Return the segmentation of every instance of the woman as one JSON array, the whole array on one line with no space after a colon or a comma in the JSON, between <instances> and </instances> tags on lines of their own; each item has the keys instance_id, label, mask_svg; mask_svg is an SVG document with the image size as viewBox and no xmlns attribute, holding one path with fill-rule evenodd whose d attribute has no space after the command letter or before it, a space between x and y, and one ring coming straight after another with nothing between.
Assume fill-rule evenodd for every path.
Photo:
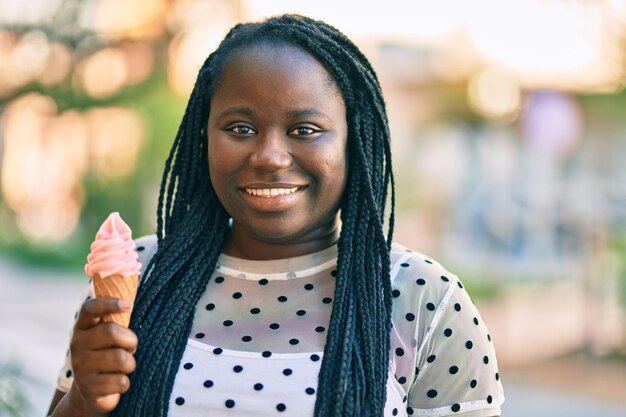
<instances>
[{"instance_id":1,"label":"woman","mask_svg":"<svg viewBox=\"0 0 626 417\"><path fill-rule=\"evenodd\" d=\"M493 347L486 329L458 279L432 260L393 243L393 180L387 119L378 80L365 56L341 33L326 23L287 14L257 24L236 25L202 66L165 168L158 205L158 235L137 240L145 270L134 308L130 329L99 322L104 314L130 308L113 299L89 299L82 306L72 336L70 357L60 377L51 415L165 416L222 415L366 416L439 415L498 416L503 398ZM383 229L389 188L391 192L387 236Z\"/></svg>"}]
</instances>

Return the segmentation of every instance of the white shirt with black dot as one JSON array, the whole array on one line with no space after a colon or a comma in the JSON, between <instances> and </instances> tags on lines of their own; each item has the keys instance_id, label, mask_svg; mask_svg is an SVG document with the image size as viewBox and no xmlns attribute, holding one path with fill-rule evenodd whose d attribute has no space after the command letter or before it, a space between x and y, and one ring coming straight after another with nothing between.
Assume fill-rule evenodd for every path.
<instances>
[{"instance_id":1,"label":"white shirt with black dot","mask_svg":"<svg viewBox=\"0 0 626 417\"><path fill-rule=\"evenodd\" d=\"M174 385L169 406L169 416L231 415L236 416L312 416L316 397L317 382L333 300L338 247L333 246L320 252L289 259L266 261L243 260L222 254L205 293L198 302L193 325ZM392 249L393 310L389 378L384 416L445 416L484 417L500 415L504 396L491 337L478 312L458 278L433 260L395 243ZM146 267L157 248L156 236L147 236L136 240L141 263ZM58 378L57 389L67 392L73 382L69 353ZM85 296L93 296L90 287Z\"/></svg>"}]
</instances>

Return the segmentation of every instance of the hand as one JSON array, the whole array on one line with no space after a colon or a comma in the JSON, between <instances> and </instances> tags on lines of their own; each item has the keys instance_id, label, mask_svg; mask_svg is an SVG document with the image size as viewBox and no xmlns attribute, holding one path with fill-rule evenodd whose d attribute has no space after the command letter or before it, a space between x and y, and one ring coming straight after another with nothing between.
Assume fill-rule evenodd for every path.
<instances>
[{"instance_id":1,"label":"hand","mask_svg":"<svg viewBox=\"0 0 626 417\"><path fill-rule=\"evenodd\" d=\"M70 345L74 382L70 391L71 407L79 413L96 416L102 416L112 411L119 404L120 395L128 390L130 386L128 374L135 370L135 361L133 355L137 347L137 337L133 331L113 323L105 323L102 319L106 314L128 311L132 308L132 303L128 301L102 297L86 301L82 306L75 324Z\"/></svg>"}]
</instances>

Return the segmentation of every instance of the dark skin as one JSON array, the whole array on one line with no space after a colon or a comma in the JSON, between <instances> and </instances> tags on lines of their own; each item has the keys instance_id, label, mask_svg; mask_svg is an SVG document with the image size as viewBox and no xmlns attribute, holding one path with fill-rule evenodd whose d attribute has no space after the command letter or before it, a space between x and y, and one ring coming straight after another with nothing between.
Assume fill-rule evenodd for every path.
<instances>
[{"instance_id":1,"label":"dark skin","mask_svg":"<svg viewBox=\"0 0 626 417\"><path fill-rule=\"evenodd\" d=\"M233 226L223 251L239 258L262 260L295 257L321 250L335 243L339 236L338 212L347 177L346 147L347 141L346 109L341 96L324 67L309 54L294 46L262 44L236 51L228 60L218 86L212 97L208 128L209 147L208 152L211 180L216 193L233 220ZM259 196L264 190L277 192L292 190L290 195Z\"/></svg>"},{"instance_id":2,"label":"dark skin","mask_svg":"<svg viewBox=\"0 0 626 417\"><path fill-rule=\"evenodd\" d=\"M335 244L339 236L338 212L347 177L346 147L347 139L347 124L343 100L325 68L309 54L292 46L257 45L235 51L225 65L220 82L211 99L211 111L208 122L210 176L218 197L233 219L233 226L222 251L230 255L247 259L280 259L312 253ZM102 316L131 308L121 300L98 298L84 303L79 313L70 344L74 382L67 395L57 390L47 414L55 416L105 416L117 406L121 394L130 389L128 376L135 368L134 353L137 347L137 338L134 332L116 324L102 322Z\"/></svg>"},{"instance_id":3,"label":"dark skin","mask_svg":"<svg viewBox=\"0 0 626 417\"><path fill-rule=\"evenodd\" d=\"M103 322L102 317L108 314L131 310L132 306L130 302L105 297L87 300L82 306L75 323L70 347L72 355L72 366L74 373L74 382L69 392L65 394L57 390L47 415L58 416L105 416L117 406L121 394L127 391L130 386L128 376L135 368L135 361L133 355L137 348L137 338L134 332L116 324Z\"/></svg>"}]
</instances>

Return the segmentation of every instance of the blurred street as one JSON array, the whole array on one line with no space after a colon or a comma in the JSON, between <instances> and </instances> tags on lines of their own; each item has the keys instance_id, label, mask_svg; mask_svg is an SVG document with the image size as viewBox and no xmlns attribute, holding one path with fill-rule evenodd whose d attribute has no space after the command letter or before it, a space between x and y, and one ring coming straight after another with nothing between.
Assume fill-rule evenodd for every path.
<instances>
[{"instance_id":1,"label":"blurred street","mask_svg":"<svg viewBox=\"0 0 626 417\"><path fill-rule=\"evenodd\" d=\"M68 334L75 309L88 281L77 272L70 275L55 271L26 268L6 259L0 259L0 286L3 290L0 296L0 366L3 371L0 380L0 387L7 386L1 379L9 378L4 369L19 369L18 383L11 385L22 391L32 406L25 416L44 416L53 392L57 373L61 366L65 354ZM577 385L596 384L601 381L617 390L626 388L618 378L626 373L626 364L622 364L623 372L610 366L613 372L600 366L588 366L581 371L589 374L576 376L576 367L570 362L556 361L552 364L542 367L544 374L535 369L515 370L502 369L506 400L503 410L503 417L590 417L594 416L613 417L626 417L626 392L619 401L619 392L596 396L598 389L571 389ZM559 382L558 378L550 378L560 372L571 380ZM558 370L567 366L568 370Z\"/></svg>"}]
</instances>

